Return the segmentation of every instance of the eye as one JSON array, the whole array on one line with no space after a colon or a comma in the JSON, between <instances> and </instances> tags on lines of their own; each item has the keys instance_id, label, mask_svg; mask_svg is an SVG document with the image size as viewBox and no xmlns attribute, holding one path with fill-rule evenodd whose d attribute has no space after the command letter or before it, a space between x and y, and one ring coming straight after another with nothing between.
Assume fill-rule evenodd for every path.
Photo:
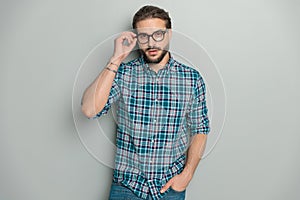
<instances>
[{"instance_id":1,"label":"eye","mask_svg":"<svg viewBox=\"0 0 300 200\"><path fill-rule=\"evenodd\" d=\"M160 30L161 31L158 31L154 32L153 36L157 38L159 38L163 36L164 32Z\"/></svg>"},{"instance_id":2,"label":"eye","mask_svg":"<svg viewBox=\"0 0 300 200\"><path fill-rule=\"evenodd\" d=\"M141 33L137 36L141 39L145 39L149 36L148 35L144 33Z\"/></svg>"}]
</instances>

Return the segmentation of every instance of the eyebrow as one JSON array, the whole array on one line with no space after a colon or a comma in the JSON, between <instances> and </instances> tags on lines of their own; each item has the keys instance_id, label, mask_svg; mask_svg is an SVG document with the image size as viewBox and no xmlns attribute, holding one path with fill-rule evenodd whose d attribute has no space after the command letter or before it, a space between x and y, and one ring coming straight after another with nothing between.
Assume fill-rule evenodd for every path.
<instances>
[{"instance_id":1,"label":"eyebrow","mask_svg":"<svg viewBox=\"0 0 300 200\"><path fill-rule=\"evenodd\" d=\"M163 30L165 29L159 29L155 31L150 34L144 33L146 32L141 32L139 33L136 31L137 34L145 34L150 35L158 31L166 31L168 29ZM136 36L135 35L135 37L136 37Z\"/></svg>"}]
</instances>

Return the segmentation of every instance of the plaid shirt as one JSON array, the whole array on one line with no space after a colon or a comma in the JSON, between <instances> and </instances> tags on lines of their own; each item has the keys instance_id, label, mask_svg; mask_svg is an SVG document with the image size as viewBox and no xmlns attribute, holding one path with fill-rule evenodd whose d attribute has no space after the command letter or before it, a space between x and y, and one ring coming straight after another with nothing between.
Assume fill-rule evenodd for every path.
<instances>
[{"instance_id":1,"label":"plaid shirt","mask_svg":"<svg viewBox=\"0 0 300 200\"><path fill-rule=\"evenodd\" d=\"M124 185L129 188L139 197L146 199L149 193L153 199L162 198L169 190L161 195L160 190L172 177L182 172L185 164L186 156L186 151L189 145L190 136L197 134L208 134L210 129L205 96L205 84L199 72L192 68L177 62L171 55L169 60L165 67L157 72L153 71L145 62L142 56L127 63L123 63L119 66L117 75L115 76L108 100L105 106L93 119L107 113L110 108L112 103L117 102L117 138L116 142L117 150L115 160L115 166L113 178L115 182L120 182ZM189 129L189 135L187 129Z\"/></svg>"}]
</instances>

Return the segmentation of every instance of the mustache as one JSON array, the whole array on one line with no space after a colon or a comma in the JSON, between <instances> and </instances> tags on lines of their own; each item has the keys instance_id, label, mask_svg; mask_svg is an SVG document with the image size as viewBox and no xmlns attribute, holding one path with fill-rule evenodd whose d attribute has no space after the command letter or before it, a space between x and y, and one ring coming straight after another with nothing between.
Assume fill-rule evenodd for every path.
<instances>
[{"instance_id":1,"label":"mustache","mask_svg":"<svg viewBox=\"0 0 300 200\"><path fill-rule=\"evenodd\" d=\"M161 48L157 47L149 47L145 50L147 51L152 50L163 50Z\"/></svg>"}]
</instances>

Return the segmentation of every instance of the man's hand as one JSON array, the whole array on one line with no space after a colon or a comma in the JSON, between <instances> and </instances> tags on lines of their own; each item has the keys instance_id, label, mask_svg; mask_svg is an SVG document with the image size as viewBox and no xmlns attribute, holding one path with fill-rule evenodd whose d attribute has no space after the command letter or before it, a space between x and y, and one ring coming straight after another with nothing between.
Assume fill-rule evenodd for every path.
<instances>
[{"instance_id":1,"label":"man's hand","mask_svg":"<svg viewBox=\"0 0 300 200\"><path fill-rule=\"evenodd\" d=\"M175 176L169 180L166 184L161 190L160 192L163 193L169 188L171 187L174 190L179 192L184 191L187 187L192 178L192 175L190 173L183 171L182 173Z\"/></svg>"},{"instance_id":2,"label":"man's hand","mask_svg":"<svg viewBox=\"0 0 300 200\"><path fill-rule=\"evenodd\" d=\"M123 32L119 37L115 39L114 44L114 51L113 56L111 60L113 62L117 62L121 63L129 54L135 46L137 41L136 34L128 31L129 32Z\"/></svg>"},{"instance_id":3,"label":"man's hand","mask_svg":"<svg viewBox=\"0 0 300 200\"><path fill-rule=\"evenodd\" d=\"M170 187L174 190L179 192L185 190L192 178L198 164L201 158L206 145L207 135L205 134L196 134L192 139L190 147L188 148L188 152L187 161L183 170L181 174L175 176L167 182L165 186L162 188L160 192L163 193Z\"/></svg>"}]
</instances>

